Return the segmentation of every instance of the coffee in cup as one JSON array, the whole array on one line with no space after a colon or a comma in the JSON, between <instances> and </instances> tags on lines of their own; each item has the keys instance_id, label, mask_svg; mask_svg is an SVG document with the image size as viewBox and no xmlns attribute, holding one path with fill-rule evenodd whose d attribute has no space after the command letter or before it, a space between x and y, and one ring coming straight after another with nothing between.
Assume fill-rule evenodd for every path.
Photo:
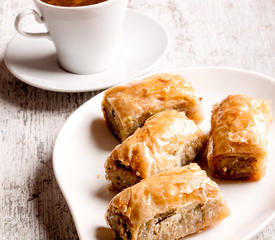
<instances>
[{"instance_id":1,"label":"coffee in cup","mask_svg":"<svg viewBox=\"0 0 275 240\"><path fill-rule=\"evenodd\" d=\"M57 6L70 7L86 6L96 4L107 1L109 0L40 0L45 3Z\"/></svg>"}]
</instances>

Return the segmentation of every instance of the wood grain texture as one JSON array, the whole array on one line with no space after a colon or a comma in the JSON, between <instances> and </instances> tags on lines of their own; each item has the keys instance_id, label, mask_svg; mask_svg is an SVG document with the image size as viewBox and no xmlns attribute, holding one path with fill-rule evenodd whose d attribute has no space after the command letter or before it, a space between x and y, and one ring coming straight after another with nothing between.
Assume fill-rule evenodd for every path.
<instances>
[{"instance_id":1,"label":"wood grain texture","mask_svg":"<svg viewBox=\"0 0 275 240\"><path fill-rule=\"evenodd\" d=\"M7 43L14 33L13 24L16 14L25 8L32 7L32 0L0 0L0 7L0 160L0 239L48 239L78 239L70 213L53 175L51 157L54 141L59 130L69 115L78 107L99 92L71 94L49 92L31 87L19 81L8 72L2 61ZM258 71L275 77L275 0L269 0L166 0L130 0L128 5L161 21L168 29L172 40L170 50L166 58L154 70L162 70L181 67L210 65L221 66L229 66ZM275 220L262 231L252 240L268 240L275 239Z\"/></svg>"}]
</instances>

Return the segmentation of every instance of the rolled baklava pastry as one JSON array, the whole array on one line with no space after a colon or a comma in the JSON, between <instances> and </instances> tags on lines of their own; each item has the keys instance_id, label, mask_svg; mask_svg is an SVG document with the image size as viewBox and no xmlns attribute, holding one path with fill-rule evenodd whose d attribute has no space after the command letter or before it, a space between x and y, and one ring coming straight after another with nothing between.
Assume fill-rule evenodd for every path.
<instances>
[{"instance_id":1,"label":"rolled baklava pastry","mask_svg":"<svg viewBox=\"0 0 275 240\"><path fill-rule=\"evenodd\" d=\"M158 112L169 109L174 109L185 112L187 117L199 123L203 120L203 116L201 104L201 98L197 96L191 84L179 75L163 74L157 74L137 82L126 85L114 87L106 91L102 103L102 107L106 123L114 134L122 141L123 141L135 131L139 127L143 125L146 119Z\"/></svg>"},{"instance_id":2,"label":"rolled baklava pastry","mask_svg":"<svg viewBox=\"0 0 275 240\"><path fill-rule=\"evenodd\" d=\"M115 148L108 158L105 165L106 173L106 178L112 182L113 186L119 190L121 190L135 184L141 180L148 177L161 172L166 171L175 167L181 167L195 160L196 157L201 151L205 145L206 141L206 136L198 126L194 122L194 121L187 118L184 112L179 112L175 110L165 110L165 111L158 113L147 119L142 127L136 130L136 132Z\"/></svg>"},{"instance_id":3,"label":"rolled baklava pastry","mask_svg":"<svg viewBox=\"0 0 275 240\"><path fill-rule=\"evenodd\" d=\"M106 220L114 232L118 239L127 240L175 240L183 237L206 229L219 223L231 213L216 183L211 180L201 168L195 163L192 164L150 177L129 188L126 189L114 197L110 203L106 215Z\"/></svg>"},{"instance_id":4,"label":"rolled baklava pastry","mask_svg":"<svg viewBox=\"0 0 275 240\"><path fill-rule=\"evenodd\" d=\"M214 106L212 113L210 135L207 150L207 157L209 168L213 176L217 178L228 179L237 179L258 180L264 176L266 167L267 143L267 135L269 126L271 122L270 102L260 99L253 98L243 95L230 95L219 104Z\"/></svg>"}]
</instances>

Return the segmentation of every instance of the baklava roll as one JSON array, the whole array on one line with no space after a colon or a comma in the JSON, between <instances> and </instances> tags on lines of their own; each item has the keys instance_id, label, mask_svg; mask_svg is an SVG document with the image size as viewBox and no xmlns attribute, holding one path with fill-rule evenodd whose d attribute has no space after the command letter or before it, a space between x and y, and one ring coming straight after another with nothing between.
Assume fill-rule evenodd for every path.
<instances>
[{"instance_id":1,"label":"baklava roll","mask_svg":"<svg viewBox=\"0 0 275 240\"><path fill-rule=\"evenodd\" d=\"M194 122L194 121L187 118L184 112L178 112L175 110L165 110L165 111L158 113L146 120L145 124L141 128L137 129L135 133L129 137L121 144L117 146L109 156L105 165L107 179L112 181L114 187L121 190L130 186L140 181L140 180L153 175L176 167L180 167L192 162L201 151L205 145L206 141L206 136L198 126Z\"/></svg>"},{"instance_id":2,"label":"baklava roll","mask_svg":"<svg viewBox=\"0 0 275 240\"><path fill-rule=\"evenodd\" d=\"M142 126L146 119L158 112L169 109L174 109L185 112L187 117L199 123L203 120L203 116L201 104L201 98L197 96L191 84L179 75L163 74L157 74L137 82L126 85L114 87L106 91L102 103L102 107L106 123L114 134L122 141L123 141L135 131L138 127Z\"/></svg>"},{"instance_id":3,"label":"baklava roll","mask_svg":"<svg viewBox=\"0 0 275 240\"><path fill-rule=\"evenodd\" d=\"M225 218L230 215L230 211L216 183L211 180L201 168L195 163L150 177L129 188L126 189L114 197L110 203L106 215L106 220L117 237L117 239L128 240L173 240L180 239L185 236L191 234L204 230L219 223Z\"/></svg>"},{"instance_id":4,"label":"baklava roll","mask_svg":"<svg viewBox=\"0 0 275 240\"><path fill-rule=\"evenodd\" d=\"M230 95L219 104L214 106L212 113L210 135L207 150L207 157L209 168L213 176L217 178L228 179L237 179L258 180L265 175L267 148L267 135L269 126L271 121L270 102L260 99L253 98L243 95Z\"/></svg>"}]
</instances>

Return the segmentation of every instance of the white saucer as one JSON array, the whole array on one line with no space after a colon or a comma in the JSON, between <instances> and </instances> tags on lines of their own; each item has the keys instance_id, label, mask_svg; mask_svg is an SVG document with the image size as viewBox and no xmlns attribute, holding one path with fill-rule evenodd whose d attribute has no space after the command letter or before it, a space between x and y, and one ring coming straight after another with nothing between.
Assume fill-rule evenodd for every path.
<instances>
[{"instance_id":1,"label":"white saucer","mask_svg":"<svg viewBox=\"0 0 275 240\"><path fill-rule=\"evenodd\" d=\"M79 75L70 73L65 71L58 65L56 57L54 44L49 40L43 38L39 39L33 39L24 37L18 34L11 40L6 50L5 61L6 65L11 73L17 78L30 85L47 90L63 92L83 92L106 88L116 84L135 77L147 71L160 61L165 54L168 48L169 39L167 31L160 23L150 17L132 10L128 9L126 14L125 25L123 36L122 51L121 56L116 64L106 71L100 73L89 75ZM45 28L40 24L31 26L32 31L40 31Z\"/></svg>"}]
</instances>

